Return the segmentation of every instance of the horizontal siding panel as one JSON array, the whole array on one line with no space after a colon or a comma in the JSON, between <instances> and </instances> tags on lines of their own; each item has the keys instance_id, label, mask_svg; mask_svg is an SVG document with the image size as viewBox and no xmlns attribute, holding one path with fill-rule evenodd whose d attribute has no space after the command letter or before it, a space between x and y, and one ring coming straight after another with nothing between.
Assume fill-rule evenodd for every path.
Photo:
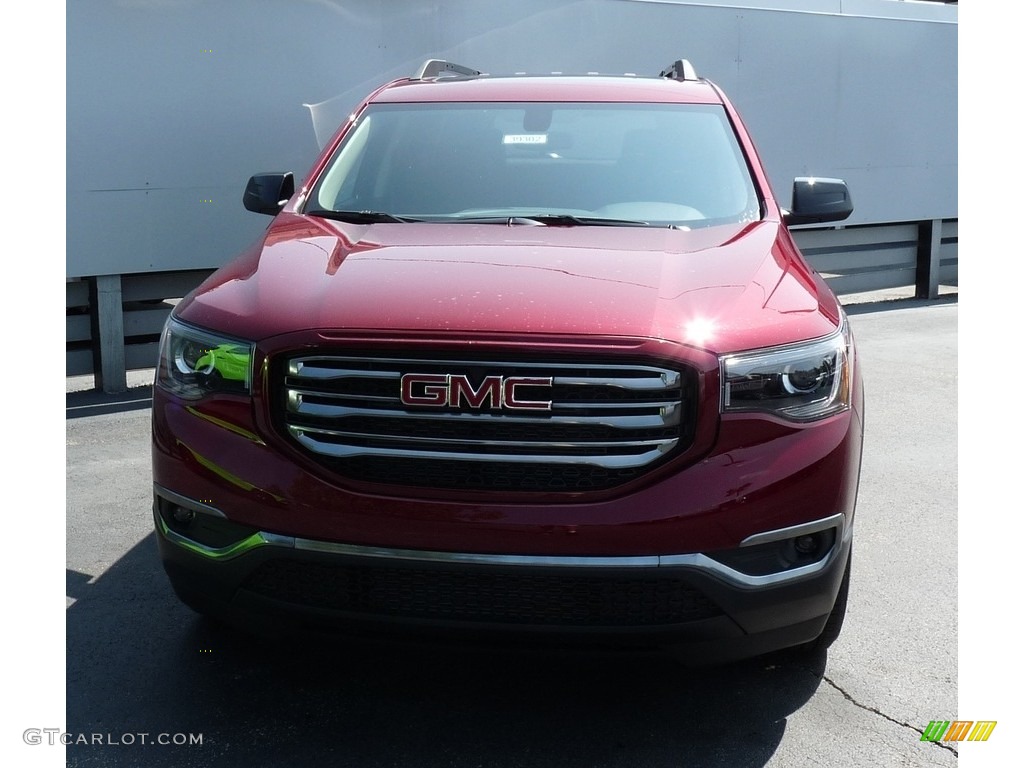
<instances>
[{"instance_id":1,"label":"horizontal siding panel","mask_svg":"<svg viewBox=\"0 0 1024 768\"><path fill-rule=\"evenodd\" d=\"M89 305L89 289L87 281L74 281L66 283L66 307L80 307Z\"/></svg>"},{"instance_id":2,"label":"horizontal siding panel","mask_svg":"<svg viewBox=\"0 0 1024 768\"><path fill-rule=\"evenodd\" d=\"M141 344L130 344L125 347L125 364L126 370L135 370L152 368L156 367L159 345L155 341ZM88 375L94 373L91 349L68 349L66 353L66 376Z\"/></svg>"},{"instance_id":3,"label":"horizontal siding panel","mask_svg":"<svg viewBox=\"0 0 1024 768\"><path fill-rule=\"evenodd\" d=\"M895 247L850 252L805 254L807 261L818 271L824 274L846 274L864 271L892 268L901 269L916 267L916 246L899 246Z\"/></svg>"},{"instance_id":4,"label":"horizontal siding panel","mask_svg":"<svg viewBox=\"0 0 1024 768\"><path fill-rule=\"evenodd\" d=\"M92 364L92 354L91 350L85 349L78 349L76 350L68 350L66 354L66 376L73 376L84 375L93 373Z\"/></svg>"},{"instance_id":5,"label":"horizontal siding panel","mask_svg":"<svg viewBox=\"0 0 1024 768\"><path fill-rule=\"evenodd\" d=\"M826 277L826 281L835 292L839 294L858 293L867 291L880 290L901 287L915 284L915 269L904 269L902 270L890 270L876 271L830 277Z\"/></svg>"},{"instance_id":6,"label":"horizontal siding panel","mask_svg":"<svg viewBox=\"0 0 1024 768\"><path fill-rule=\"evenodd\" d=\"M170 298L182 298L210 275L213 270L199 270L193 271L126 275L122 277L122 301L135 301L163 300Z\"/></svg>"},{"instance_id":7,"label":"horizontal siding panel","mask_svg":"<svg viewBox=\"0 0 1024 768\"><path fill-rule=\"evenodd\" d=\"M870 246L884 243L913 242L917 241L917 224L897 224L866 227L859 227L838 229L796 230L791 231L801 251L819 249L836 250L861 246Z\"/></svg>"},{"instance_id":8,"label":"horizontal siding panel","mask_svg":"<svg viewBox=\"0 0 1024 768\"><path fill-rule=\"evenodd\" d=\"M67 343L89 341L91 337L90 317L87 315L68 315L66 318L66 339Z\"/></svg>"},{"instance_id":9,"label":"horizontal siding panel","mask_svg":"<svg viewBox=\"0 0 1024 768\"><path fill-rule=\"evenodd\" d=\"M150 368L154 368L157 362L159 345L155 342L140 344L130 344L125 347L126 368L130 370Z\"/></svg>"},{"instance_id":10,"label":"horizontal siding panel","mask_svg":"<svg viewBox=\"0 0 1024 768\"><path fill-rule=\"evenodd\" d=\"M152 309L128 311L124 313L124 331L125 337L158 334L162 331L163 326L172 308L171 305L166 304Z\"/></svg>"}]
</instances>

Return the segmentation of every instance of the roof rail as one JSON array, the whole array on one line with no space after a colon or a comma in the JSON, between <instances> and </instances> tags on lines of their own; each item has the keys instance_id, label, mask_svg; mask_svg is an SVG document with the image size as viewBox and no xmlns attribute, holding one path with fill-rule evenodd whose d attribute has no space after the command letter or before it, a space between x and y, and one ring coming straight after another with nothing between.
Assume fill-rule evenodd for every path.
<instances>
[{"instance_id":1,"label":"roof rail","mask_svg":"<svg viewBox=\"0 0 1024 768\"><path fill-rule=\"evenodd\" d=\"M430 78L435 78L445 73L473 77L482 74L479 71L463 66L442 60L434 59L426 60L412 79L419 80Z\"/></svg>"},{"instance_id":2,"label":"roof rail","mask_svg":"<svg viewBox=\"0 0 1024 768\"><path fill-rule=\"evenodd\" d=\"M674 62L664 70L659 73L659 77L678 80L695 81L699 79L694 68L688 60L684 59L679 59Z\"/></svg>"}]
</instances>

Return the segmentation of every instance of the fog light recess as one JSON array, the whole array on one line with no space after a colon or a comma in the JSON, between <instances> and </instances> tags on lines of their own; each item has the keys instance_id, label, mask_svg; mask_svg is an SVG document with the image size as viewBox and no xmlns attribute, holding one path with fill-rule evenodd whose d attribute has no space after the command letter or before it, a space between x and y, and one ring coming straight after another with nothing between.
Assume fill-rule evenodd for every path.
<instances>
[{"instance_id":1,"label":"fog light recess","mask_svg":"<svg viewBox=\"0 0 1024 768\"><path fill-rule=\"evenodd\" d=\"M219 548L229 546L250 536L256 532L255 528L235 523L225 518L208 513L198 503L195 510L185 506L177 500L170 500L157 495L156 500L158 514L169 529L193 541L208 547Z\"/></svg>"},{"instance_id":2,"label":"fog light recess","mask_svg":"<svg viewBox=\"0 0 1024 768\"><path fill-rule=\"evenodd\" d=\"M171 515L174 521L180 525L186 526L194 520L196 514L195 511L175 505L171 505Z\"/></svg>"},{"instance_id":3,"label":"fog light recess","mask_svg":"<svg viewBox=\"0 0 1024 768\"><path fill-rule=\"evenodd\" d=\"M790 538L728 550L723 550L705 553L707 556L739 572L753 576L760 576L783 572L813 564L822 560L830 553L836 541L836 528L830 528L825 530L803 534Z\"/></svg>"}]
</instances>

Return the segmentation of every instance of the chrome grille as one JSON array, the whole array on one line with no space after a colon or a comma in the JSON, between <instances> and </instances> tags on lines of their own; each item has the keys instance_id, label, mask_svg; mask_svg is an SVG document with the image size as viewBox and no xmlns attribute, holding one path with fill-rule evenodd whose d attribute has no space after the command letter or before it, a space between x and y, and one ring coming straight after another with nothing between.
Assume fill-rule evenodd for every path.
<instances>
[{"instance_id":1,"label":"chrome grille","mask_svg":"<svg viewBox=\"0 0 1024 768\"><path fill-rule=\"evenodd\" d=\"M628 481L678 449L688 440L693 419L695 377L690 372L646 365L474 360L430 360L411 358L317 355L288 358L278 374L283 385L276 404L282 431L318 462L341 475L373 482L439 488L538 491L599 489ZM433 375L433 392L450 399L433 407L403 403L402 378ZM534 382L526 388L535 407L508 409L497 385L510 379ZM495 388L491 399L450 396L448 388L454 378L466 382L475 396L488 380Z\"/></svg>"}]
</instances>

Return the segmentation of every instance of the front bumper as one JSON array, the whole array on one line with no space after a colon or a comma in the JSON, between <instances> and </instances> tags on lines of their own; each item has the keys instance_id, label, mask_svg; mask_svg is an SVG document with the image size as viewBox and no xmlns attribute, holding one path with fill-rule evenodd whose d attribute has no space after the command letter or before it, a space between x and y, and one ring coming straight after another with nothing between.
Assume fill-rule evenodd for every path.
<instances>
[{"instance_id":1,"label":"front bumper","mask_svg":"<svg viewBox=\"0 0 1024 768\"><path fill-rule=\"evenodd\" d=\"M216 508L156 486L154 512L163 564L179 597L199 610L250 623L255 616L272 623L284 615L292 626L317 630L345 628L394 631L397 626L428 633L457 633L460 637L516 634L584 638L634 644L683 645L705 660L741 658L811 641L819 635L836 600L851 548L852 529L843 513L796 526L755 534L735 551L641 556L540 556L447 552L362 546L280 535L229 524ZM773 554L800 538L817 537L823 546L804 562L769 568ZM184 525L173 516L176 511L195 520Z\"/></svg>"}]
</instances>

